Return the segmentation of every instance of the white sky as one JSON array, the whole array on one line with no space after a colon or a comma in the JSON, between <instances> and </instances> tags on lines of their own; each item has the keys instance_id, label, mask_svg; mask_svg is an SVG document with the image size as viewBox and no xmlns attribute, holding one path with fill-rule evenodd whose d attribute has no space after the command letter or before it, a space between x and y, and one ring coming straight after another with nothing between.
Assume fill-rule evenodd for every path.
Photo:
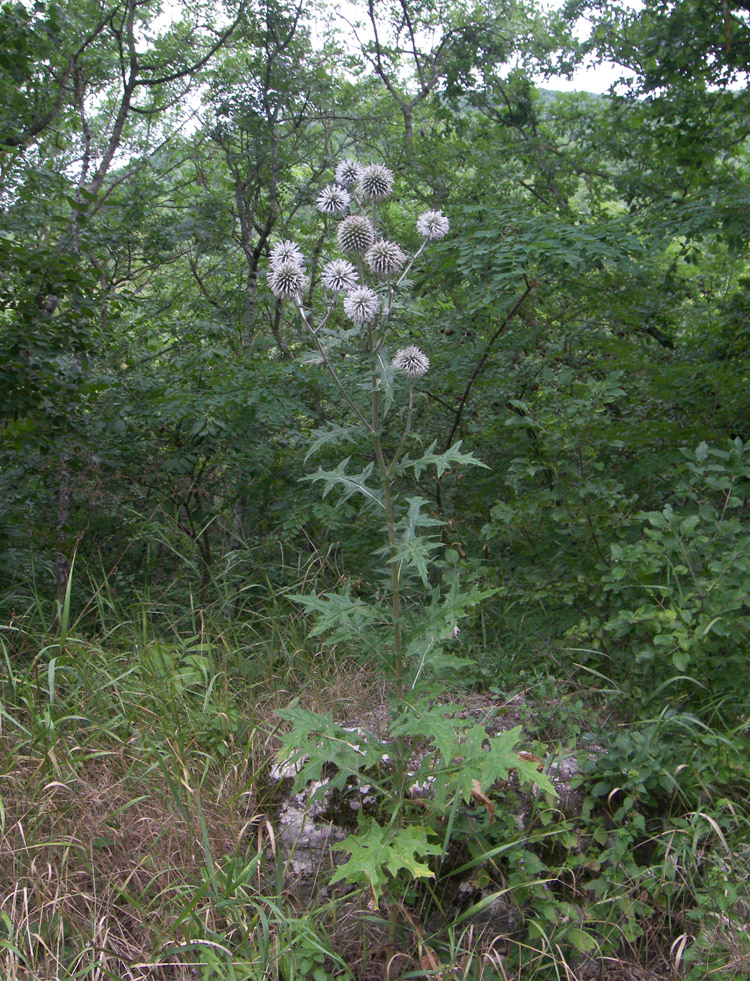
<instances>
[{"instance_id":1,"label":"white sky","mask_svg":"<svg viewBox=\"0 0 750 981\"><path fill-rule=\"evenodd\" d=\"M556 75L547 81L541 83L544 87L560 91L583 91L601 94L607 92L612 84L620 78L633 76L625 69L608 62L578 69L570 80ZM543 10L548 11L559 10L566 0L541 0L541 6ZM583 19L579 24L577 34L578 38L582 40L588 33L588 24ZM623 5L637 10L643 6L641 0L623 0Z\"/></svg>"},{"instance_id":2,"label":"white sky","mask_svg":"<svg viewBox=\"0 0 750 981\"><path fill-rule=\"evenodd\" d=\"M605 93L615 81L627 74L625 69L610 63L605 63L578 69L571 79L556 75L545 81L539 77L536 81L541 87L561 91L583 91L595 93ZM359 45L351 27L351 23L366 21L362 7L362 0L335 0L329 9L335 10L334 21L340 33L339 38L353 52L359 52ZM540 0L540 5L543 10L550 11L561 8L566 0ZM577 33L582 40L589 32L587 21L580 20ZM641 0L622 0L624 5L636 9L642 6ZM367 39L372 35L364 24L360 37Z\"/></svg>"},{"instance_id":3,"label":"white sky","mask_svg":"<svg viewBox=\"0 0 750 981\"><path fill-rule=\"evenodd\" d=\"M560 76L552 76L547 80L540 79L536 80L540 87L553 90L567 92L579 91L599 94L608 92L612 84L623 77L633 77L625 68L608 63L604 63L577 69L571 78Z\"/></svg>"}]
</instances>

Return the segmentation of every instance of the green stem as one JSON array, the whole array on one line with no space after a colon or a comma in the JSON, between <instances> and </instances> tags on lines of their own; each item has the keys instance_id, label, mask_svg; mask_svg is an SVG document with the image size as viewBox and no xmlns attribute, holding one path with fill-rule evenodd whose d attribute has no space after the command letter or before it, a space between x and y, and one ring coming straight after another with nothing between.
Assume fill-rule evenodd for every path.
<instances>
[{"instance_id":1,"label":"green stem","mask_svg":"<svg viewBox=\"0 0 750 981\"><path fill-rule=\"evenodd\" d=\"M393 508L392 477L383 450L380 435L380 415L379 402L380 396L376 364L373 358L372 371L372 417L370 426L377 465L380 473L383 493L387 532L391 555L389 561L391 572L392 596L392 613L394 629L394 669L399 700L403 697L403 669L402 642L400 626L401 605L400 598L400 573L396 553L397 541Z\"/></svg>"},{"instance_id":2,"label":"green stem","mask_svg":"<svg viewBox=\"0 0 750 981\"><path fill-rule=\"evenodd\" d=\"M397 540L393 508L392 483L392 474L384 454L380 437L380 394L378 386L377 365L373 351L372 358L372 408L371 431L377 465L380 472L390 556L389 563L391 574L391 610L393 623L394 671L397 697L399 701L399 712L403 710L404 683L403 645L401 634L401 616L400 571L397 556ZM395 785L399 800L403 798L407 765L405 739L401 735L396 740ZM397 811L399 821L403 818L400 806ZM373 336L370 330L371 351L373 346Z\"/></svg>"},{"instance_id":3,"label":"green stem","mask_svg":"<svg viewBox=\"0 0 750 981\"><path fill-rule=\"evenodd\" d=\"M395 284L396 288L401 285L401 284L417 260L424 250L427 244L427 240L425 240L406 266L401 275Z\"/></svg>"},{"instance_id":4,"label":"green stem","mask_svg":"<svg viewBox=\"0 0 750 981\"><path fill-rule=\"evenodd\" d=\"M344 387L328 357L321 343L316 331L310 324L300 303L297 308L303 322L311 334L324 363L332 378L348 404L364 427L371 432L371 427L366 418L354 401L351 398Z\"/></svg>"},{"instance_id":5,"label":"green stem","mask_svg":"<svg viewBox=\"0 0 750 981\"><path fill-rule=\"evenodd\" d=\"M391 459L389 466L389 475L393 475L396 465L402 454L407 439L410 434L413 416L413 410L414 390L412 384L409 387L409 403L407 413L407 419L403 435L398 447Z\"/></svg>"}]
</instances>

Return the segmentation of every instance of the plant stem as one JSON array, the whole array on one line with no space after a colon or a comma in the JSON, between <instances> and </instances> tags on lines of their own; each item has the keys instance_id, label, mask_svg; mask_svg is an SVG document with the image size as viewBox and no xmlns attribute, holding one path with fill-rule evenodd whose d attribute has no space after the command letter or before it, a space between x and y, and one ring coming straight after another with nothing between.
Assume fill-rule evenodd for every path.
<instances>
[{"instance_id":1,"label":"plant stem","mask_svg":"<svg viewBox=\"0 0 750 981\"><path fill-rule=\"evenodd\" d=\"M329 373L351 409L352 409L359 420L368 431L371 431L371 427L366 418L361 411L348 394L329 359L325 350L321 343L316 331L310 324L302 308L301 304L298 304L298 311L303 322L310 332L315 342L317 348Z\"/></svg>"},{"instance_id":2,"label":"plant stem","mask_svg":"<svg viewBox=\"0 0 750 981\"><path fill-rule=\"evenodd\" d=\"M372 407L371 430L376 459L381 478L388 541L390 549L389 563L391 575L391 612L393 624L394 671L398 704L397 712L403 712L404 681L403 648L401 633L401 622L400 570L397 555L397 540L393 508L392 475L384 454L380 434L380 394L375 347L371 330L369 336L372 362L371 373ZM406 743L403 736L398 736L396 742L396 752L394 776L394 786L400 802L403 798L407 768ZM393 815L400 824L403 818L402 808L398 806Z\"/></svg>"},{"instance_id":3,"label":"plant stem","mask_svg":"<svg viewBox=\"0 0 750 981\"><path fill-rule=\"evenodd\" d=\"M393 501L391 485L392 477L384 454L380 437L379 390L376 363L373 356L372 369L372 417L370 426L377 465L381 477L388 541L390 548L390 564L392 590L391 605L394 634L394 669L398 698L402 699L404 693L402 643L400 625L401 606L400 597L400 573L396 553L397 542L393 509Z\"/></svg>"}]
</instances>

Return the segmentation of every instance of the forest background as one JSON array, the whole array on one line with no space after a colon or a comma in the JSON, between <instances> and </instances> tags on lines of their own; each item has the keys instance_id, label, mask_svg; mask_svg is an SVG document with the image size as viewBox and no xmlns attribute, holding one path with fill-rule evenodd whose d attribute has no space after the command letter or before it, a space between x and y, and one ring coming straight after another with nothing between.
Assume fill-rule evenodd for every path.
<instances>
[{"instance_id":1,"label":"forest background","mask_svg":"<svg viewBox=\"0 0 750 981\"><path fill-rule=\"evenodd\" d=\"M439 926L427 945L406 860L390 878L389 958L399 943L408 969L454 969L466 976L585 976L590 964L637 963L663 977L747 977L747 705L750 614L750 276L748 272L750 6L730 0L647 1L636 8L607 0L572 0L552 13L528 3L380 0L353 7L347 25L309 3L175 4L44 0L0 6L0 593L5 892L0 908L6 977L127 977L386 976L387 958L351 952L351 936L332 943L312 913L288 912L283 874L275 892L226 871L242 849L216 831L251 786L257 807L279 724L270 713L298 696L335 715L381 677L355 632L324 637L320 609L298 596L358 598L378 592L381 536L357 494L325 493L305 475L337 473L342 454L330 434L343 438L351 474L364 474L372 448L345 427L347 407L295 311L268 288L270 248L292 238L308 257L305 307L312 312L333 223L315 204L342 158L385 164L396 178L381 230L415 253L417 215L438 208L451 225L409 274L410 303L395 307L388 346L419 345L432 365L415 386L413 448L446 464L411 471L409 487L439 521L424 567L424 597L458 579L470 592L443 658L454 699L478 692L504 710L520 697L525 737L543 759L582 752L583 810L543 818L555 847L521 841L509 816L490 881L513 894L519 920L501 953ZM128 853L113 823L95 838L83 830L103 803L97 787L125 787L114 808L157 807L161 830L134 862L143 872L171 834L200 843L165 890L119 883L104 937L75 877ZM572 72L586 60L606 59L628 72L605 96L547 89L543 79ZM78 898L62 911L49 897L63 880ZM79 804L59 804L54 788L79 783ZM410 912L397 942L392 908L398 899ZM462 452L486 466L461 470ZM585 15L591 32L581 41L575 27ZM43 853L59 876L41 874Z\"/></svg>"}]
</instances>

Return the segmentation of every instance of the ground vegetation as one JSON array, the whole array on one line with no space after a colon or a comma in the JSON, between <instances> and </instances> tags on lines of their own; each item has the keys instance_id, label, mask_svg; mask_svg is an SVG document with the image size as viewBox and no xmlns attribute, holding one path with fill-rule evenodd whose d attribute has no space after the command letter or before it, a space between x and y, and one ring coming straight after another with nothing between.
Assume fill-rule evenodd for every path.
<instances>
[{"instance_id":1,"label":"ground vegetation","mask_svg":"<svg viewBox=\"0 0 750 981\"><path fill-rule=\"evenodd\" d=\"M287 0L176 5L39 1L0 4L0 973L10 981L451 977L468 979L739 978L750 976L748 758L750 655L750 307L746 5L731 0L625 3L577 0L550 14L524 3L385 0L353 6L347 21ZM593 57L628 71L606 95L558 92L548 79ZM302 824L283 822L293 803L329 836L314 857Z\"/></svg>"}]
</instances>

